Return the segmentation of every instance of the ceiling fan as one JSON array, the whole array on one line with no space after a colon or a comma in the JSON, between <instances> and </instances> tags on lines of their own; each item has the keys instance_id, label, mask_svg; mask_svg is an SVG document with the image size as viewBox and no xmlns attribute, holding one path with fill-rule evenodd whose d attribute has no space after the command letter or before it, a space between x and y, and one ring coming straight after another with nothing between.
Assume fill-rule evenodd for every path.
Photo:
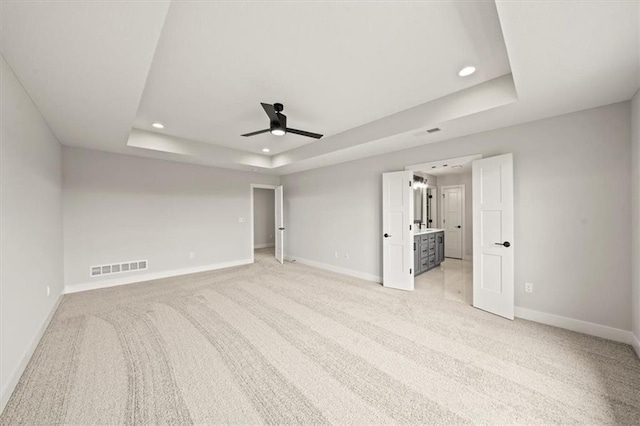
<instances>
[{"instance_id":1,"label":"ceiling fan","mask_svg":"<svg viewBox=\"0 0 640 426\"><path fill-rule=\"evenodd\" d=\"M318 139L322 138L324 135L286 127L287 125L287 118L282 112L284 108L283 104L279 103L272 104L261 103L262 106L270 120L270 128L240 135L246 137L257 135L262 133L271 132L273 135L280 136L290 133L313 138Z\"/></svg>"}]
</instances>

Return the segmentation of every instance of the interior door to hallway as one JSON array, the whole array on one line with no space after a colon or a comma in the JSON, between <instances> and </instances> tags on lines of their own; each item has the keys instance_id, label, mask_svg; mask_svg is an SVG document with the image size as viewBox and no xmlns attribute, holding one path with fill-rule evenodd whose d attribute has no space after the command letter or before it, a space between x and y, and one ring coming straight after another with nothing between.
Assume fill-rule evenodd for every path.
<instances>
[{"instance_id":1,"label":"interior door to hallway","mask_svg":"<svg viewBox=\"0 0 640 426\"><path fill-rule=\"evenodd\" d=\"M441 186L442 196L442 226L445 231L445 257L463 259L463 239L462 228L463 224L464 194L464 188L461 186Z\"/></svg>"},{"instance_id":2,"label":"interior door to hallway","mask_svg":"<svg viewBox=\"0 0 640 426\"><path fill-rule=\"evenodd\" d=\"M275 190L275 256L278 261L282 264L284 259L284 232L285 230L283 216L283 186L278 186Z\"/></svg>"}]
</instances>

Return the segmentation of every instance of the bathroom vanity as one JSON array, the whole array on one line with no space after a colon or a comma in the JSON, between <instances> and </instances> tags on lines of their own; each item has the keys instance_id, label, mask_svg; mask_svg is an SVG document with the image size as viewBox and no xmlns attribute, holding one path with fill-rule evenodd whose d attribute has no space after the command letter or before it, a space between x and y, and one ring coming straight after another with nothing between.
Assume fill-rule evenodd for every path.
<instances>
[{"instance_id":1,"label":"bathroom vanity","mask_svg":"<svg viewBox=\"0 0 640 426\"><path fill-rule=\"evenodd\" d=\"M414 277L437 266L444 261L444 230L431 228L427 229L417 230L414 233L414 269L415 267Z\"/></svg>"}]
</instances>

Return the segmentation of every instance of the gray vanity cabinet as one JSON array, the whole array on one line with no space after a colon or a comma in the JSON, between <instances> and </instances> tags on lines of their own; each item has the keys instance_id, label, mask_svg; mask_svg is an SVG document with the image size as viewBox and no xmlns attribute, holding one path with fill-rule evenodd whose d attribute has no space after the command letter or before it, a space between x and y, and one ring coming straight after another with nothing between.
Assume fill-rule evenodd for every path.
<instances>
[{"instance_id":1,"label":"gray vanity cabinet","mask_svg":"<svg viewBox=\"0 0 640 426\"><path fill-rule=\"evenodd\" d=\"M438 264L444 261L444 232L439 232L436 237L436 243L437 247L436 256L436 260Z\"/></svg>"},{"instance_id":2,"label":"gray vanity cabinet","mask_svg":"<svg viewBox=\"0 0 640 426\"><path fill-rule=\"evenodd\" d=\"M444 260L444 231L435 232L414 235L414 264L415 272L414 277L437 266Z\"/></svg>"}]
</instances>

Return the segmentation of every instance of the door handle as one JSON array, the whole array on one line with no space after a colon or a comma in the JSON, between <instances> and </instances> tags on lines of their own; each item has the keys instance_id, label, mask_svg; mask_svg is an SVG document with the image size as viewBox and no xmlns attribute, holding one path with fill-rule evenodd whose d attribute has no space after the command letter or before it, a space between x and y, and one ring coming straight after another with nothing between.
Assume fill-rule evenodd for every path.
<instances>
[{"instance_id":1,"label":"door handle","mask_svg":"<svg viewBox=\"0 0 640 426\"><path fill-rule=\"evenodd\" d=\"M283 230L285 230L285 228L284 227L278 228L278 229L282 231Z\"/></svg>"},{"instance_id":2,"label":"door handle","mask_svg":"<svg viewBox=\"0 0 640 426\"><path fill-rule=\"evenodd\" d=\"M508 248L511 245L510 242L506 241L503 243L494 243L497 245L501 245Z\"/></svg>"},{"instance_id":3,"label":"door handle","mask_svg":"<svg viewBox=\"0 0 640 426\"><path fill-rule=\"evenodd\" d=\"M388 237L392 236L386 233L384 235L385 238L390 238Z\"/></svg>"}]
</instances>

